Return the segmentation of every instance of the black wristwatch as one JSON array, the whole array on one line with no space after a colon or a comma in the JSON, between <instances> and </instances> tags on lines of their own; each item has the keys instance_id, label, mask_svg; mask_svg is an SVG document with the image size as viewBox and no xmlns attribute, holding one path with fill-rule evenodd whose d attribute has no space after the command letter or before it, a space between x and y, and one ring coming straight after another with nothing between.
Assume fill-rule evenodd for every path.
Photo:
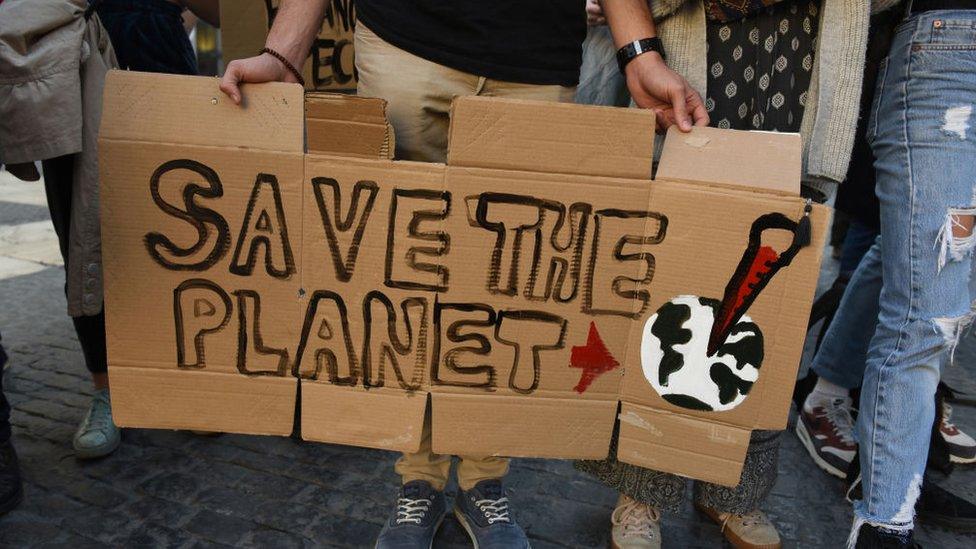
<instances>
[{"instance_id":1,"label":"black wristwatch","mask_svg":"<svg viewBox=\"0 0 976 549\"><path fill-rule=\"evenodd\" d=\"M662 59L666 58L662 42L658 37L637 40L622 47L618 50L616 55L619 68L622 74L628 63L638 56L644 53L654 51L660 54Z\"/></svg>"}]
</instances>

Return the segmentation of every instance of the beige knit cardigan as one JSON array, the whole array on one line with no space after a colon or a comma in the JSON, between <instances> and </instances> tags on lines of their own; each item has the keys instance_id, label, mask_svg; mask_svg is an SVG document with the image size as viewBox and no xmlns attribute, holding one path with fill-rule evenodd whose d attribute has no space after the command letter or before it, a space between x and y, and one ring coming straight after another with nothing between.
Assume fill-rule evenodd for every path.
<instances>
[{"instance_id":1,"label":"beige knit cardigan","mask_svg":"<svg viewBox=\"0 0 976 549\"><path fill-rule=\"evenodd\" d=\"M821 0L820 20L813 71L800 131L804 149L804 182L830 194L835 184L844 180L848 168L858 117L870 13L888 9L901 0ZM707 82L707 58L704 8L702 0L649 0L667 56L668 65L684 77L704 98Z\"/></svg>"}]
</instances>

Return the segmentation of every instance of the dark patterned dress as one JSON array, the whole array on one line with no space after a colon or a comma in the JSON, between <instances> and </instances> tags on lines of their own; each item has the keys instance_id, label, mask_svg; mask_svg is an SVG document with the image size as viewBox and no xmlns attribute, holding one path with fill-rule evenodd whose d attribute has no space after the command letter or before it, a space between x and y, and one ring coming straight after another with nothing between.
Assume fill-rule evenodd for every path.
<instances>
[{"instance_id":1,"label":"dark patterned dress","mask_svg":"<svg viewBox=\"0 0 976 549\"><path fill-rule=\"evenodd\" d=\"M811 77L816 35L819 22L819 0L783 1L737 20L723 22L708 20L706 32L708 48L708 76L706 106L713 126L735 129L795 132L799 130ZM781 431L759 431L752 433L739 484L733 488L702 482L694 482L694 497L699 503L722 512L745 514L757 509L771 490L776 480ZM616 461L616 436L615 432L608 459L599 461L577 461L577 468L594 475L614 489L638 501L652 505L666 512L676 512L683 508L687 481L682 477Z\"/></svg>"},{"instance_id":2,"label":"dark patterned dress","mask_svg":"<svg viewBox=\"0 0 976 549\"><path fill-rule=\"evenodd\" d=\"M802 0L795 2L782 2L746 18L724 23L710 21L707 25L708 75L706 106L712 125L719 128L795 132L799 130L813 67L814 46L819 22L819 0Z\"/></svg>"}]
</instances>

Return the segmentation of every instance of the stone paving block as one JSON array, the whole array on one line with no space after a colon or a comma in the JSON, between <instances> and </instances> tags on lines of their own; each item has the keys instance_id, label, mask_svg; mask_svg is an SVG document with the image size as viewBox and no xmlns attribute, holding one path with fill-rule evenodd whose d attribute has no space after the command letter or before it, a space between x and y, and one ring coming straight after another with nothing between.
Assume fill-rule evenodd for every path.
<instances>
[{"instance_id":1,"label":"stone paving block","mask_svg":"<svg viewBox=\"0 0 976 549\"><path fill-rule=\"evenodd\" d=\"M546 540L552 543L564 543L577 547L590 547L605 546L609 541L610 507L577 500L550 497L546 494L538 493L534 494L524 493L514 500L516 515L529 535L534 539ZM597 501L605 500L607 495L612 491L603 487L602 494L595 494ZM536 512L545 509L543 513Z\"/></svg>"},{"instance_id":2,"label":"stone paving block","mask_svg":"<svg viewBox=\"0 0 976 549\"><path fill-rule=\"evenodd\" d=\"M18 400L23 401L35 395L39 396L42 391L46 390L47 386L25 378L20 378L13 375L7 375L4 379L4 385L6 392L11 393L6 397L10 400Z\"/></svg>"},{"instance_id":3,"label":"stone paving block","mask_svg":"<svg viewBox=\"0 0 976 549\"><path fill-rule=\"evenodd\" d=\"M35 222L40 219L48 218L49 214L46 205L20 204L7 201L11 191L4 187L2 194L5 201L0 202L0 225L13 226L31 222Z\"/></svg>"},{"instance_id":4,"label":"stone paving block","mask_svg":"<svg viewBox=\"0 0 976 549\"><path fill-rule=\"evenodd\" d=\"M32 399L25 402L19 407L19 411L28 413L37 416L49 419L55 419L59 420L63 417L64 407L62 404L49 400Z\"/></svg>"},{"instance_id":5,"label":"stone paving block","mask_svg":"<svg viewBox=\"0 0 976 549\"><path fill-rule=\"evenodd\" d=\"M219 514L251 520L259 509L281 505L280 503L269 500L265 497L253 494L248 494L233 488L221 487L216 487L201 493L193 502L193 507L207 509Z\"/></svg>"},{"instance_id":6,"label":"stone paving block","mask_svg":"<svg viewBox=\"0 0 976 549\"><path fill-rule=\"evenodd\" d=\"M137 495L127 504L119 510L140 522L151 520L157 523L166 525L172 528L182 527L184 523L188 521L195 509L188 505L148 495Z\"/></svg>"},{"instance_id":7,"label":"stone paving block","mask_svg":"<svg viewBox=\"0 0 976 549\"><path fill-rule=\"evenodd\" d=\"M33 544L49 542L59 535L57 529L51 527L51 524L42 517L32 516L12 517L3 519L0 523L0 546L5 547L25 547Z\"/></svg>"},{"instance_id":8,"label":"stone paving block","mask_svg":"<svg viewBox=\"0 0 976 549\"><path fill-rule=\"evenodd\" d=\"M174 471L175 472L163 472L139 484L138 489L144 493L172 501L185 503L195 498L200 489L200 483L198 478Z\"/></svg>"},{"instance_id":9,"label":"stone paving block","mask_svg":"<svg viewBox=\"0 0 976 549\"><path fill-rule=\"evenodd\" d=\"M91 506L103 509L111 509L125 503L129 500L129 492L125 492L114 489L111 485L83 476L67 482L61 488L66 495Z\"/></svg>"},{"instance_id":10,"label":"stone paving block","mask_svg":"<svg viewBox=\"0 0 976 549\"><path fill-rule=\"evenodd\" d=\"M244 467L231 463L221 462L217 462L209 457L206 453L201 454L195 453L188 455L192 460L184 469L187 473L202 479L206 479L209 485L220 486L229 486L234 485L249 474L250 470ZM158 466L153 465L152 468L158 470Z\"/></svg>"},{"instance_id":11,"label":"stone paving block","mask_svg":"<svg viewBox=\"0 0 976 549\"><path fill-rule=\"evenodd\" d=\"M114 511L108 511L95 506L85 506L80 510L65 517L61 526L68 531L105 544L116 545L123 539L133 533L140 525L131 520L126 514Z\"/></svg>"},{"instance_id":12,"label":"stone paving block","mask_svg":"<svg viewBox=\"0 0 976 549\"><path fill-rule=\"evenodd\" d=\"M0 198L3 202L12 206L25 205L37 206L43 208L43 213L37 213L30 220L42 219L47 216L46 197L44 189L43 178L34 182L22 181L5 170L0 170L0 187L1 191ZM35 164L39 172L41 164Z\"/></svg>"},{"instance_id":13,"label":"stone paving block","mask_svg":"<svg viewBox=\"0 0 976 549\"><path fill-rule=\"evenodd\" d=\"M154 444L149 432L138 430L123 430L123 445L137 445L141 450L139 461L157 472L164 471L185 471L199 463L199 459L185 452L180 447L162 446Z\"/></svg>"},{"instance_id":14,"label":"stone paving block","mask_svg":"<svg viewBox=\"0 0 976 549\"><path fill-rule=\"evenodd\" d=\"M301 533L306 531L313 526L318 518L322 516L343 516L340 510L325 509L308 506L296 502L291 501L272 505L265 505L254 508L252 519L256 524L273 529ZM351 518L361 520L361 517L351 516Z\"/></svg>"},{"instance_id":15,"label":"stone paving block","mask_svg":"<svg viewBox=\"0 0 976 549\"><path fill-rule=\"evenodd\" d=\"M334 517L320 517L316 523L306 530L310 538L314 540L349 547L364 547L372 545L381 528L380 525L349 518L335 521Z\"/></svg>"},{"instance_id":16,"label":"stone paving block","mask_svg":"<svg viewBox=\"0 0 976 549\"><path fill-rule=\"evenodd\" d=\"M335 446L318 464L323 468L338 472L342 476L351 474L356 477L369 478L377 478L393 470L393 465L399 455L389 452L366 449L357 449Z\"/></svg>"},{"instance_id":17,"label":"stone paving block","mask_svg":"<svg viewBox=\"0 0 976 549\"><path fill-rule=\"evenodd\" d=\"M17 511L39 517L49 523L57 523L64 517L83 508L85 504L61 494L44 489L29 482L25 487L25 497Z\"/></svg>"},{"instance_id":18,"label":"stone paving block","mask_svg":"<svg viewBox=\"0 0 976 549\"><path fill-rule=\"evenodd\" d=\"M187 549L233 549L233 546L229 545L206 540L195 539L193 542L187 545Z\"/></svg>"},{"instance_id":19,"label":"stone paving block","mask_svg":"<svg viewBox=\"0 0 976 549\"><path fill-rule=\"evenodd\" d=\"M158 524L143 524L138 530L118 541L119 547L180 547L190 543L194 540L193 536L184 530L174 529Z\"/></svg>"},{"instance_id":20,"label":"stone paving block","mask_svg":"<svg viewBox=\"0 0 976 549\"><path fill-rule=\"evenodd\" d=\"M217 513L205 509L196 513L185 526L185 530L200 537L205 541L234 545L238 544L254 527L252 522L242 519Z\"/></svg>"},{"instance_id":21,"label":"stone paving block","mask_svg":"<svg viewBox=\"0 0 976 549\"><path fill-rule=\"evenodd\" d=\"M77 460L76 467L87 476L122 486L133 487L159 473L158 468L145 465L141 461L142 453L134 446L122 444L111 459Z\"/></svg>"},{"instance_id":22,"label":"stone paving block","mask_svg":"<svg viewBox=\"0 0 976 549\"><path fill-rule=\"evenodd\" d=\"M62 533L59 537L52 541L43 543L39 543L32 546L38 549L63 549L67 548L74 549L104 549L106 545L91 539L72 533Z\"/></svg>"},{"instance_id":23,"label":"stone paving block","mask_svg":"<svg viewBox=\"0 0 976 549\"><path fill-rule=\"evenodd\" d=\"M48 266L37 262L6 256L0 256L0 272L5 273L9 277L30 275L45 270Z\"/></svg>"},{"instance_id":24,"label":"stone paving block","mask_svg":"<svg viewBox=\"0 0 976 549\"><path fill-rule=\"evenodd\" d=\"M305 547L306 543L310 541L299 536L278 530L262 529L252 532L248 538L246 538L242 545L250 547L271 547L284 549L299 548Z\"/></svg>"},{"instance_id":25,"label":"stone paving block","mask_svg":"<svg viewBox=\"0 0 976 549\"><path fill-rule=\"evenodd\" d=\"M47 447L60 458L67 456L73 456L72 439L77 427L75 423L69 423L56 419L40 417L25 413L23 414L12 414L11 423L18 428L24 430L25 435L46 443Z\"/></svg>"},{"instance_id":26,"label":"stone paving block","mask_svg":"<svg viewBox=\"0 0 976 549\"><path fill-rule=\"evenodd\" d=\"M259 495L274 500L288 500L296 496L307 488L307 483L299 480L290 478L274 471L267 472L251 470L248 474L236 482L235 486L247 494Z\"/></svg>"},{"instance_id":27,"label":"stone paving block","mask_svg":"<svg viewBox=\"0 0 976 549\"><path fill-rule=\"evenodd\" d=\"M79 393L76 384L68 383L61 387L60 390L52 390L48 389L46 392L47 396L50 400L58 405L70 408L75 408L74 413L81 417L87 412L91 404L91 396Z\"/></svg>"}]
</instances>

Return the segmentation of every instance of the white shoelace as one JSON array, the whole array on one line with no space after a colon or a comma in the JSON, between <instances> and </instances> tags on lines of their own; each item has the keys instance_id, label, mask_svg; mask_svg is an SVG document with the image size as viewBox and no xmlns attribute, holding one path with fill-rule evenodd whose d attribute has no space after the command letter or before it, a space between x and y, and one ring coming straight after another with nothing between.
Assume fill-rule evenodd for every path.
<instances>
[{"instance_id":1,"label":"white shoelace","mask_svg":"<svg viewBox=\"0 0 976 549\"><path fill-rule=\"evenodd\" d=\"M508 501L508 497L503 497L499 499L483 499L475 501L475 505L480 509L490 524L494 524L497 522L510 522L509 514Z\"/></svg>"},{"instance_id":2,"label":"white shoelace","mask_svg":"<svg viewBox=\"0 0 976 549\"><path fill-rule=\"evenodd\" d=\"M410 523L417 524L421 524L432 502L430 499L424 498L417 499L405 498L399 498L397 503L398 507L397 512L398 516L396 522L398 524Z\"/></svg>"},{"instance_id":3,"label":"white shoelace","mask_svg":"<svg viewBox=\"0 0 976 549\"><path fill-rule=\"evenodd\" d=\"M611 524L623 526L624 537L636 537L648 539L653 539L655 535L654 525L660 520L660 514L657 508L628 499L614 510L611 516Z\"/></svg>"},{"instance_id":4,"label":"white shoelace","mask_svg":"<svg viewBox=\"0 0 976 549\"><path fill-rule=\"evenodd\" d=\"M839 435L843 442L847 444L854 444L853 433L853 429L854 421L851 414L850 408L849 399L835 399L824 403L825 412L825 416L831 423L834 427L835 432Z\"/></svg>"}]
</instances>

